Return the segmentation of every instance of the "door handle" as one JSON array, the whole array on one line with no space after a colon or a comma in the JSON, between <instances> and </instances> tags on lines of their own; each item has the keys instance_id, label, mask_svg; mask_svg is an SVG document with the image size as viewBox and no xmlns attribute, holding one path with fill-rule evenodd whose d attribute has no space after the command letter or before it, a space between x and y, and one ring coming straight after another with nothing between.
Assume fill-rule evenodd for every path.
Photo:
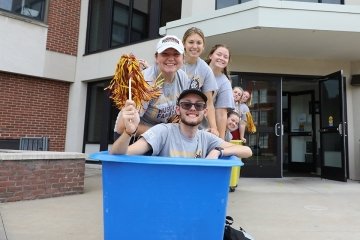
<instances>
[{"instance_id":1,"label":"door handle","mask_svg":"<svg viewBox=\"0 0 360 240\"><path fill-rule=\"evenodd\" d=\"M341 136L345 136L346 138L347 134L347 122L342 122L344 123L339 123L339 125L337 129L339 133Z\"/></svg>"},{"instance_id":2,"label":"door handle","mask_svg":"<svg viewBox=\"0 0 360 240\"><path fill-rule=\"evenodd\" d=\"M319 132L322 133L328 132L328 130L326 129L319 129Z\"/></svg>"},{"instance_id":3,"label":"door handle","mask_svg":"<svg viewBox=\"0 0 360 240\"><path fill-rule=\"evenodd\" d=\"M339 123L338 128L337 129L341 137L342 135L343 137L343 130L342 123Z\"/></svg>"},{"instance_id":4,"label":"door handle","mask_svg":"<svg viewBox=\"0 0 360 240\"><path fill-rule=\"evenodd\" d=\"M275 135L279 137L281 135L278 134L278 130L280 123L276 123L274 127L274 131Z\"/></svg>"},{"instance_id":5,"label":"door handle","mask_svg":"<svg viewBox=\"0 0 360 240\"><path fill-rule=\"evenodd\" d=\"M347 133L347 122L344 122L343 124L344 132L344 136L347 137L348 136Z\"/></svg>"}]
</instances>

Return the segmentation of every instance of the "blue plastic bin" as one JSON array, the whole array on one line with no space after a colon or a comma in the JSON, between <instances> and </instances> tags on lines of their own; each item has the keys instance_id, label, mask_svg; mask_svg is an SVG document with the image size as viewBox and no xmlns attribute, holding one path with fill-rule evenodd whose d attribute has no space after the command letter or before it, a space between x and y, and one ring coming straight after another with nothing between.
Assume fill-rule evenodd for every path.
<instances>
[{"instance_id":1,"label":"blue plastic bin","mask_svg":"<svg viewBox=\"0 0 360 240\"><path fill-rule=\"evenodd\" d=\"M104 240L110 240L114 239L119 240L141 239L152 240L222 240L225 220L231 167L244 165L239 158L233 157L222 160L216 160L139 156L111 155L106 152L91 154L90 158L102 161L104 222Z\"/></svg>"}]
</instances>

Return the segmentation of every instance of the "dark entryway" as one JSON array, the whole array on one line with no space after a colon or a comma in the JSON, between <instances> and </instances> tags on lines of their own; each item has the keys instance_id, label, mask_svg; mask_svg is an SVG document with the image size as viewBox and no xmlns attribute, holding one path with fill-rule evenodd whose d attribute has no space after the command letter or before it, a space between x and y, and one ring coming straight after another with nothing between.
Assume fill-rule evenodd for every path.
<instances>
[{"instance_id":1,"label":"dark entryway","mask_svg":"<svg viewBox=\"0 0 360 240\"><path fill-rule=\"evenodd\" d=\"M317 176L330 179L346 181L347 175L347 160L346 107L345 90L341 71L327 76L298 76L265 74L237 73L232 75L232 86L239 86L252 93L253 101L250 107L257 129L256 134L246 134L248 144L253 150L253 157L243 160L245 164L241 171L241 177L271 177L294 176ZM331 118L334 123L329 124Z\"/></svg>"}]
</instances>

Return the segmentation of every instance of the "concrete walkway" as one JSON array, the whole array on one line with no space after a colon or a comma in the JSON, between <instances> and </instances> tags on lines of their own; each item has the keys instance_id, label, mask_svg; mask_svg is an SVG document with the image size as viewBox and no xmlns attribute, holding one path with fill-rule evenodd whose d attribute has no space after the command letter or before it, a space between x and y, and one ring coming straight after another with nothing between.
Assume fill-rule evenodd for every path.
<instances>
[{"instance_id":1,"label":"concrete walkway","mask_svg":"<svg viewBox=\"0 0 360 240\"><path fill-rule=\"evenodd\" d=\"M360 240L360 186L359 182L348 181L347 183L327 180L316 178L311 178L293 177L295 178L272 179L240 178L240 184L236 191L230 195L230 200L228 208L228 213L234 217L237 223L258 240L267 240L271 239L282 240Z\"/></svg>"},{"instance_id":2,"label":"concrete walkway","mask_svg":"<svg viewBox=\"0 0 360 240\"><path fill-rule=\"evenodd\" d=\"M96 165L91 165L87 164L85 176L85 189L84 194L73 195L69 196L44 199L6 203L0 204L0 211L5 231L5 238L0 234L0 240L98 240L103 239L102 206L101 169ZM1 223L0 225L0 232L1 234Z\"/></svg>"},{"instance_id":3,"label":"concrete walkway","mask_svg":"<svg viewBox=\"0 0 360 240\"><path fill-rule=\"evenodd\" d=\"M238 187L234 193L230 193L229 200L228 212L235 220L234 226L241 226L257 240L305 240L356 240L360 239L360 183L351 181L346 183L324 180L317 178L302 178L267 179L241 178ZM80 195L0 204L0 240L99 240L103 239L102 205L101 172L99 165L87 165L85 183L85 193Z\"/></svg>"}]
</instances>

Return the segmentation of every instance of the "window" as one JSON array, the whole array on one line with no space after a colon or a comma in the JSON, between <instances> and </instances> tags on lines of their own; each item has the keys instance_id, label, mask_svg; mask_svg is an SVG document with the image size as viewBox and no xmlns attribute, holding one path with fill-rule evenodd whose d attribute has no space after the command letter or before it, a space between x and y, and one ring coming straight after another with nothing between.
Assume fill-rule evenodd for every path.
<instances>
[{"instance_id":1,"label":"window","mask_svg":"<svg viewBox=\"0 0 360 240\"><path fill-rule=\"evenodd\" d=\"M41 21L44 21L45 15L45 11L47 7L47 0L1 0L0 3L0 9L4 10L33 19Z\"/></svg>"},{"instance_id":2,"label":"window","mask_svg":"<svg viewBox=\"0 0 360 240\"><path fill-rule=\"evenodd\" d=\"M235 5L247 2L252 0L216 0L216 9L219 9ZM289 1L308 2L321 3L336 4L344 4L344 0L278 0L281 1Z\"/></svg>"},{"instance_id":3,"label":"window","mask_svg":"<svg viewBox=\"0 0 360 240\"><path fill-rule=\"evenodd\" d=\"M120 3L115 1L113 6L113 20L111 32L112 32L111 41L111 47L127 44L128 43L137 42L148 37L148 28L145 26L148 21L148 12L149 0L143 0L141 1L134 1L133 6L130 6L130 1L126 4Z\"/></svg>"},{"instance_id":4,"label":"window","mask_svg":"<svg viewBox=\"0 0 360 240\"><path fill-rule=\"evenodd\" d=\"M167 22L173 21L176 20L181 19L181 9L182 1L176 0L178 1L170 0L164 0L162 1L161 2L161 6L160 25L161 27L165 26Z\"/></svg>"},{"instance_id":5,"label":"window","mask_svg":"<svg viewBox=\"0 0 360 240\"><path fill-rule=\"evenodd\" d=\"M254 110L250 111L250 112L252 116L253 120L253 121L255 125L259 125L259 120L258 122L259 116L259 111L257 110Z\"/></svg>"},{"instance_id":6,"label":"window","mask_svg":"<svg viewBox=\"0 0 360 240\"><path fill-rule=\"evenodd\" d=\"M92 53L143 41L159 37L159 28L168 22L181 18L181 0L122 0L90 0L89 9L88 32L86 53Z\"/></svg>"},{"instance_id":7,"label":"window","mask_svg":"<svg viewBox=\"0 0 360 240\"><path fill-rule=\"evenodd\" d=\"M109 98L108 92L104 90L109 84L110 80L105 80L101 81L89 83L88 82L87 105L86 117L85 130L85 143L100 143L104 138L106 142L105 145L113 142L113 131L115 124L116 118L119 111L117 109L112 103Z\"/></svg>"},{"instance_id":8,"label":"window","mask_svg":"<svg viewBox=\"0 0 360 240\"><path fill-rule=\"evenodd\" d=\"M267 89L260 89L259 91L260 103L267 103L268 101L268 94Z\"/></svg>"},{"instance_id":9,"label":"window","mask_svg":"<svg viewBox=\"0 0 360 240\"><path fill-rule=\"evenodd\" d=\"M260 114L260 125L262 125L267 126L268 124L268 112L266 111L261 111Z\"/></svg>"},{"instance_id":10,"label":"window","mask_svg":"<svg viewBox=\"0 0 360 240\"><path fill-rule=\"evenodd\" d=\"M243 3L250 1L252 0L216 0L216 9L219 9L235 5Z\"/></svg>"},{"instance_id":11,"label":"window","mask_svg":"<svg viewBox=\"0 0 360 240\"><path fill-rule=\"evenodd\" d=\"M104 106L105 94L104 88L107 86L106 82L98 82L96 83L89 83L88 88L88 107L87 118L88 120L86 132L86 142L93 143L100 142L101 134L103 130L102 125L103 127L103 120L102 116L104 116L105 110Z\"/></svg>"},{"instance_id":12,"label":"window","mask_svg":"<svg viewBox=\"0 0 360 240\"><path fill-rule=\"evenodd\" d=\"M261 134L259 138L259 147L262 149L267 149L269 145L269 134Z\"/></svg>"}]
</instances>

